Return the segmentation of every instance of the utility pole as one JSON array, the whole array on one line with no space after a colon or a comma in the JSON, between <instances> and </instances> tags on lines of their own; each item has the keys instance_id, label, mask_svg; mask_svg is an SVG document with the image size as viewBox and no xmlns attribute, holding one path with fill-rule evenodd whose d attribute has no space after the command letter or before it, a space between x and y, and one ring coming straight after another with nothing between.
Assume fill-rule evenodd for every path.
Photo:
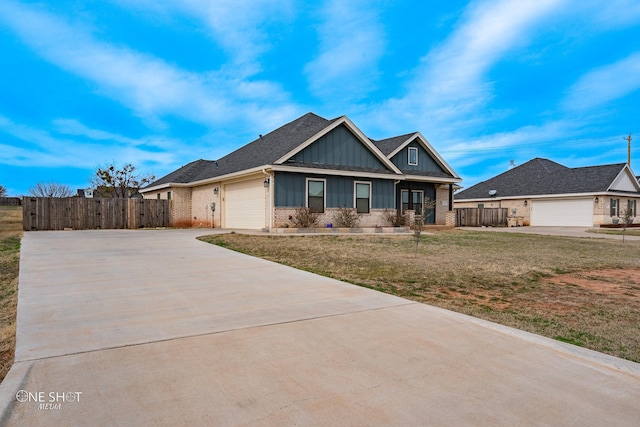
<instances>
[{"instance_id":1,"label":"utility pole","mask_svg":"<svg viewBox=\"0 0 640 427\"><path fill-rule=\"evenodd\" d=\"M632 138L630 133L626 138L622 138L625 139L626 139L628 143L628 161L627 163L630 168L631 164L631 142Z\"/></svg>"}]
</instances>

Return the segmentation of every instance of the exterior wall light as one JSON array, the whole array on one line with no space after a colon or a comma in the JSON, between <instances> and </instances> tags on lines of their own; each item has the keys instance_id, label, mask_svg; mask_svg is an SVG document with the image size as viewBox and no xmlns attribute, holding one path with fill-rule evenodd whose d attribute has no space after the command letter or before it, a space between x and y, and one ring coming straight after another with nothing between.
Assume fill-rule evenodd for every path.
<instances>
[{"instance_id":1,"label":"exterior wall light","mask_svg":"<svg viewBox=\"0 0 640 427\"><path fill-rule=\"evenodd\" d=\"M215 187L213 190L214 195L218 195L219 193L219 187Z\"/></svg>"},{"instance_id":2,"label":"exterior wall light","mask_svg":"<svg viewBox=\"0 0 640 427\"><path fill-rule=\"evenodd\" d=\"M528 201L526 199L524 202L524 206L527 206L528 205Z\"/></svg>"},{"instance_id":3,"label":"exterior wall light","mask_svg":"<svg viewBox=\"0 0 640 427\"><path fill-rule=\"evenodd\" d=\"M264 187L267 188L269 187L270 179L268 178L266 178L263 183Z\"/></svg>"}]
</instances>

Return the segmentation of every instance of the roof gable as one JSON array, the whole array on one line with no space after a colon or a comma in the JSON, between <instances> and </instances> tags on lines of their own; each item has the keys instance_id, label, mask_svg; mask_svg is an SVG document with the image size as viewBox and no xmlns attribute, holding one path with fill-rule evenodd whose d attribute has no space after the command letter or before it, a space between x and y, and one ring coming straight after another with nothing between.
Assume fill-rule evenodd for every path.
<instances>
[{"instance_id":1,"label":"roof gable","mask_svg":"<svg viewBox=\"0 0 640 427\"><path fill-rule=\"evenodd\" d=\"M385 155L377 148L375 144L358 129L345 115L336 119L328 126L320 132L308 139L303 143L287 153L276 161L275 164L282 164L286 162L298 153L304 150L309 146L317 141L324 136L340 126L344 126L356 138L376 157L389 169L396 173L400 174L401 173Z\"/></svg>"},{"instance_id":2,"label":"roof gable","mask_svg":"<svg viewBox=\"0 0 640 427\"><path fill-rule=\"evenodd\" d=\"M459 179L459 177L428 141L419 131L413 133L378 141L373 141L402 172L415 175L420 175L446 177ZM409 146L419 148L419 158L427 158L428 162L423 162L419 161L417 166L408 165L407 156Z\"/></svg>"},{"instance_id":3,"label":"roof gable","mask_svg":"<svg viewBox=\"0 0 640 427\"><path fill-rule=\"evenodd\" d=\"M636 192L640 191L640 184L635 176L628 166L627 164L620 172L609 187L609 190L614 191L632 192Z\"/></svg>"},{"instance_id":4,"label":"roof gable","mask_svg":"<svg viewBox=\"0 0 640 427\"><path fill-rule=\"evenodd\" d=\"M332 167L336 166L351 167L361 169L372 170L388 171L389 167L374 154L367 145L363 142L343 123L341 123L330 131L312 142L303 149L287 159L286 164L289 165L293 164L327 166Z\"/></svg>"}]
</instances>

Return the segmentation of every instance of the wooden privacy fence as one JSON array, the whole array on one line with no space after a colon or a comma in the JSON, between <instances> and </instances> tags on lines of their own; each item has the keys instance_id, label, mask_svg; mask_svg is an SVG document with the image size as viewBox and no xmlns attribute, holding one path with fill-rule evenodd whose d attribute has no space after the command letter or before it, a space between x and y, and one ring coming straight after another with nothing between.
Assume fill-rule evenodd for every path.
<instances>
[{"instance_id":1,"label":"wooden privacy fence","mask_svg":"<svg viewBox=\"0 0 640 427\"><path fill-rule=\"evenodd\" d=\"M170 225L169 200L145 199L108 198L82 198L78 197L66 198L55 198L25 197L23 201L23 227L25 231L38 230L53 230L74 229L78 230L91 229L134 229L143 228L166 227Z\"/></svg>"},{"instance_id":2,"label":"wooden privacy fence","mask_svg":"<svg viewBox=\"0 0 640 427\"><path fill-rule=\"evenodd\" d=\"M480 227L481 226L493 226L498 227L507 225L508 208L456 208L456 226Z\"/></svg>"},{"instance_id":3,"label":"wooden privacy fence","mask_svg":"<svg viewBox=\"0 0 640 427\"><path fill-rule=\"evenodd\" d=\"M18 197L0 197L0 206L20 206L22 200Z\"/></svg>"}]
</instances>

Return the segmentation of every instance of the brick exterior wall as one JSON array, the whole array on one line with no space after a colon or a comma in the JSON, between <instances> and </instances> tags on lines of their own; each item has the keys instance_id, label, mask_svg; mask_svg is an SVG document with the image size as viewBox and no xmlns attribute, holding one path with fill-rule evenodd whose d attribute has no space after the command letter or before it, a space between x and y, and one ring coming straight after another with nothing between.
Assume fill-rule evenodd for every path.
<instances>
[{"instance_id":1,"label":"brick exterior wall","mask_svg":"<svg viewBox=\"0 0 640 427\"><path fill-rule=\"evenodd\" d=\"M170 225L174 227L188 227L192 226L191 211L191 188L179 188L171 187L158 191L150 192L143 195L144 199L154 199L170 200L169 206L170 206ZM170 199L169 198L169 192L171 195Z\"/></svg>"},{"instance_id":2,"label":"brick exterior wall","mask_svg":"<svg viewBox=\"0 0 640 427\"><path fill-rule=\"evenodd\" d=\"M385 220L385 209L371 209L370 214L359 214L359 221L357 227L385 227L390 226L389 222ZM275 208L274 217L274 228L280 228L295 227L293 220L289 220L289 216L294 217L297 209L295 208ZM337 209L327 208L324 213L320 215L318 227L326 227L327 224L331 224L337 228L333 215L339 210Z\"/></svg>"},{"instance_id":3,"label":"brick exterior wall","mask_svg":"<svg viewBox=\"0 0 640 427\"><path fill-rule=\"evenodd\" d=\"M218 183L214 183L192 188L192 204L191 213L193 217L193 227L212 228L212 224L216 228L220 228L221 205L220 201L221 185ZM215 203L216 210L213 213L213 217L212 219L211 203ZM217 195L214 190L214 189L218 188Z\"/></svg>"}]
</instances>

